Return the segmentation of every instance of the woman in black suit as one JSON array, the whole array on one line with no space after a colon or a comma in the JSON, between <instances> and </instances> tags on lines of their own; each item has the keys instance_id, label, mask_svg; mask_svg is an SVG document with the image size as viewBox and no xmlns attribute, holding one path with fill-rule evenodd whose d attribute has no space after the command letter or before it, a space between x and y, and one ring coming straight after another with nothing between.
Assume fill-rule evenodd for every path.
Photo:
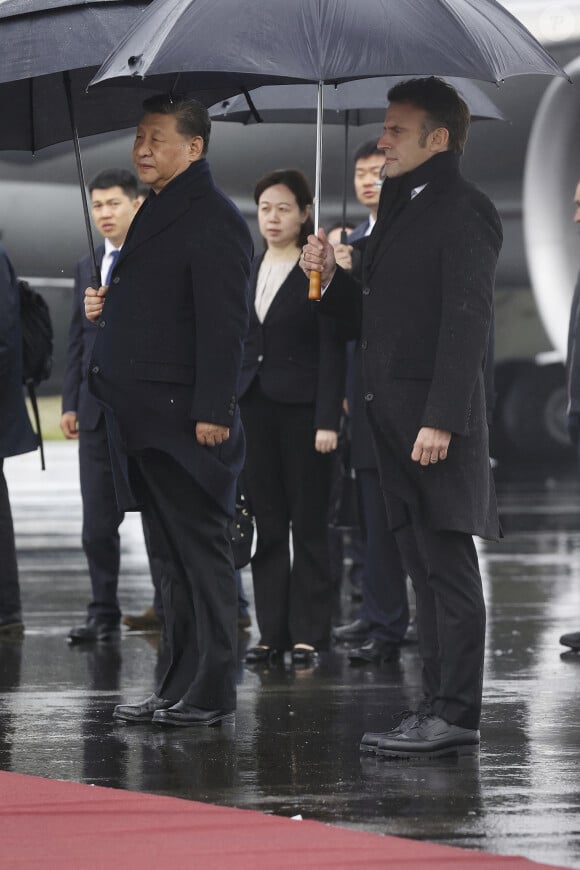
<instances>
[{"instance_id":1,"label":"woman in black suit","mask_svg":"<svg viewBox=\"0 0 580 870\"><path fill-rule=\"evenodd\" d=\"M328 318L319 318L316 305L308 301L308 284L297 264L302 244L312 230L311 210L312 196L306 178L297 170L278 170L259 180L254 193L260 230L267 250L254 260L251 278L250 325L244 351L239 404L248 444L243 483L256 518L258 543L252 563L257 619L261 634L260 643L246 652L247 663L268 663L291 648L294 664L308 664L328 645L332 603L332 582L328 558L327 521L330 481L344 389L344 348Z\"/></svg>"}]
</instances>

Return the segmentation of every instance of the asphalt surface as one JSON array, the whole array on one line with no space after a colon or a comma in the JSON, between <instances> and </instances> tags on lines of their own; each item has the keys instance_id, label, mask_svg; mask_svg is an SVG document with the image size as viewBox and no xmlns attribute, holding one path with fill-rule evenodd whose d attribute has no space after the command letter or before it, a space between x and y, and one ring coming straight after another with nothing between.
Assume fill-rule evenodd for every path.
<instances>
[{"instance_id":1,"label":"asphalt surface","mask_svg":"<svg viewBox=\"0 0 580 870\"><path fill-rule=\"evenodd\" d=\"M358 754L362 731L387 729L393 714L414 704L420 679L416 645L404 645L398 663L356 668L349 666L344 646L323 655L317 667L300 671L287 663L263 672L243 665L243 650L258 639L255 627L240 636L239 699L235 726L197 731L117 724L110 717L114 703L143 699L153 689L156 670L164 665L159 635L124 633L118 643L69 648L65 638L70 627L84 621L89 579L80 543L81 511L75 443L47 443L47 471L41 473L37 454L11 459L5 463L16 529L26 632L23 642L0 642L0 769L51 778L157 793L291 816L297 815L343 826L519 856L580 869L580 654L566 653L557 640L564 631L580 631L580 488L573 468L550 475L535 470L497 478L505 539L498 544L478 543L488 607L488 630L480 756L424 762L384 761ZM124 613L139 613L151 602L151 588L138 516L128 514L122 528L123 549L120 597ZM346 585L339 602L345 622L354 613ZM251 577L244 571L245 587L251 593Z\"/></svg>"}]
</instances>

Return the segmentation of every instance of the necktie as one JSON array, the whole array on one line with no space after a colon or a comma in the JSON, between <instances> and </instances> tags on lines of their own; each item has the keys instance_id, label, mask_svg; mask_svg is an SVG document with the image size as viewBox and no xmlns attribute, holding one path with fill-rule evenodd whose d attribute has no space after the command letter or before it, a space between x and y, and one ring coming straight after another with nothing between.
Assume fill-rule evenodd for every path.
<instances>
[{"instance_id":1,"label":"necktie","mask_svg":"<svg viewBox=\"0 0 580 870\"><path fill-rule=\"evenodd\" d=\"M106 277L104 284L107 286L110 284L111 276L118 259L120 255L120 249L115 249L111 251L111 256L110 265Z\"/></svg>"}]
</instances>

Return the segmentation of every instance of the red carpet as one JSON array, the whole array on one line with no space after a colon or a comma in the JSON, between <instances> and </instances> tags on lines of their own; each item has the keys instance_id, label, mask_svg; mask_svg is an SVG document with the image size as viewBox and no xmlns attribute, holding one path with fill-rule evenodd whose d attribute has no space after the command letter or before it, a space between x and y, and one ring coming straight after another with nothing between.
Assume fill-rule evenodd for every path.
<instances>
[{"instance_id":1,"label":"red carpet","mask_svg":"<svg viewBox=\"0 0 580 870\"><path fill-rule=\"evenodd\" d=\"M0 772L0 867L9 870L35 868L85 870L150 870L187 870L279 870L363 868L369 870L469 870L540 870L549 866L514 857L506 857L398 838L348 830L310 821L295 821L285 818L177 799Z\"/></svg>"}]
</instances>

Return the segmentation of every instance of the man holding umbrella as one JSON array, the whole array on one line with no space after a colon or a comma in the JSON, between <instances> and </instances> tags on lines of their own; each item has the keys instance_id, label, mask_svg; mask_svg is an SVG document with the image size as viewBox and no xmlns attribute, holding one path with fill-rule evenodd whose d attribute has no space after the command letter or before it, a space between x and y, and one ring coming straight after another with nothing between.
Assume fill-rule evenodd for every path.
<instances>
[{"instance_id":1,"label":"man holding umbrella","mask_svg":"<svg viewBox=\"0 0 580 870\"><path fill-rule=\"evenodd\" d=\"M134 142L133 159L140 179L152 192L131 225L107 289L86 290L85 309L88 318L99 322L89 372L89 389L105 408L119 508L139 509L160 529L165 549L162 595L171 662L155 693L141 703L116 706L113 717L125 721L184 726L214 725L230 719L235 707L237 597L232 554L228 531L235 504L236 479L243 463L244 443L236 397L243 342L248 322L248 280L253 246L248 228L234 205L215 187L206 158L211 123L203 104L173 96L146 99Z\"/></svg>"},{"instance_id":2,"label":"man holding umbrella","mask_svg":"<svg viewBox=\"0 0 580 870\"><path fill-rule=\"evenodd\" d=\"M495 270L502 240L501 224L491 201L460 176L459 163L470 125L468 108L453 88L435 77L405 81L389 91L384 130L378 146L385 151L385 177L376 224L364 254L362 295L352 278L335 263L334 252L322 233L310 237L301 257L304 272L321 271L324 293L320 311L360 325L364 399L373 436L388 519L416 592L423 696L414 713L404 715L394 730L364 734L360 748L390 757L429 757L475 751L478 746L485 636L485 606L473 534L496 540L500 533L494 488L489 462L484 381L484 369L491 318Z\"/></svg>"}]
</instances>

